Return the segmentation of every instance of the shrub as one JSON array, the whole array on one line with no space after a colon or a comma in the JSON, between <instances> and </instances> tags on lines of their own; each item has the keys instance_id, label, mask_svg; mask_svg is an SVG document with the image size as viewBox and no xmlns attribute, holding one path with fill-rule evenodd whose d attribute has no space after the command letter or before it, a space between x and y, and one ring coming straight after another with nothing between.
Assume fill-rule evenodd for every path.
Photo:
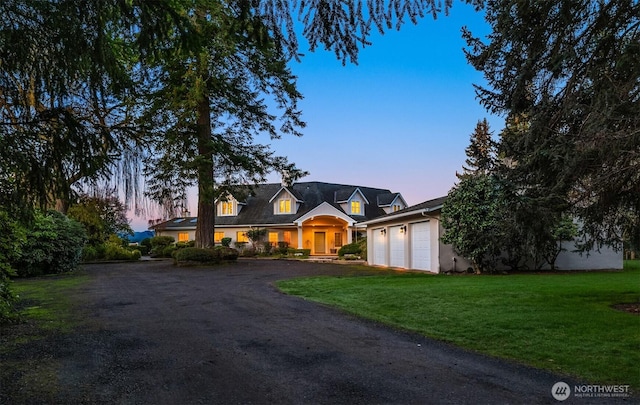
<instances>
[{"instance_id":1,"label":"shrub","mask_svg":"<svg viewBox=\"0 0 640 405\"><path fill-rule=\"evenodd\" d=\"M139 244L138 245L130 246L130 249L139 251L142 257L143 256L148 255L150 252L150 247L145 245Z\"/></svg>"},{"instance_id":2,"label":"shrub","mask_svg":"<svg viewBox=\"0 0 640 405\"><path fill-rule=\"evenodd\" d=\"M130 250L124 247L111 243L106 243L106 249L104 258L107 260L137 260L141 258L141 253L137 250Z\"/></svg>"},{"instance_id":3,"label":"shrub","mask_svg":"<svg viewBox=\"0 0 640 405\"><path fill-rule=\"evenodd\" d=\"M338 254L339 256L343 256L347 254L354 255L360 255L362 252L362 247L357 243L352 243L343 246L338 250Z\"/></svg>"},{"instance_id":4,"label":"shrub","mask_svg":"<svg viewBox=\"0 0 640 405\"><path fill-rule=\"evenodd\" d=\"M149 244L150 242L151 248L150 255L153 257L171 257L171 253L175 247L170 250L167 249L168 255L165 254L165 249L171 245L175 242L174 238L170 236L156 236L151 238Z\"/></svg>"},{"instance_id":5,"label":"shrub","mask_svg":"<svg viewBox=\"0 0 640 405\"><path fill-rule=\"evenodd\" d=\"M152 246L151 242L151 238L145 238L139 242L139 246L143 246L148 248L147 252L149 252L151 250Z\"/></svg>"},{"instance_id":6,"label":"shrub","mask_svg":"<svg viewBox=\"0 0 640 405\"><path fill-rule=\"evenodd\" d=\"M289 243L285 241L281 241L279 242L278 243L278 251L281 255L285 255L288 253L289 247Z\"/></svg>"},{"instance_id":7,"label":"shrub","mask_svg":"<svg viewBox=\"0 0 640 405\"><path fill-rule=\"evenodd\" d=\"M11 264L19 257L22 245L25 243L25 230L4 211L0 211L0 324L8 322L16 319L17 314L14 307L15 301L15 296L11 290L9 277L16 274Z\"/></svg>"},{"instance_id":8,"label":"shrub","mask_svg":"<svg viewBox=\"0 0 640 405\"><path fill-rule=\"evenodd\" d=\"M221 240L221 245L225 247L230 247L230 244L232 240L232 238L228 237L223 237Z\"/></svg>"},{"instance_id":9,"label":"shrub","mask_svg":"<svg viewBox=\"0 0 640 405\"><path fill-rule=\"evenodd\" d=\"M220 257L218 252L214 249L210 249L190 247L185 247L187 248L180 249L175 252L175 261L178 265L182 265L187 264L190 262L203 263L216 263L220 261Z\"/></svg>"},{"instance_id":10,"label":"shrub","mask_svg":"<svg viewBox=\"0 0 640 405\"><path fill-rule=\"evenodd\" d=\"M295 249L291 248L289 249L288 250L288 255L298 257L306 257L310 256L311 250L312 249Z\"/></svg>"},{"instance_id":11,"label":"shrub","mask_svg":"<svg viewBox=\"0 0 640 405\"><path fill-rule=\"evenodd\" d=\"M81 258L82 250L87 239L84 227L76 221L69 219L59 212L50 211L46 214L36 213L33 228L27 231L27 239L22 254L15 264L19 276L31 276L62 273L74 270L77 266Z\"/></svg>"},{"instance_id":12,"label":"shrub","mask_svg":"<svg viewBox=\"0 0 640 405\"><path fill-rule=\"evenodd\" d=\"M215 250L219 258L224 261L230 261L237 260L239 254L238 250L229 247L223 246L219 246L215 248Z\"/></svg>"},{"instance_id":13,"label":"shrub","mask_svg":"<svg viewBox=\"0 0 640 405\"><path fill-rule=\"evenodd\" d=\"M270 255L273 246L272 246L271 242L267 241L263 241L262 246L263 250L262 251L264 255Z\"/></svg>"},{"instance_id":14,"label":"shrub","mask_svg":"<svg viewBox=\"0 0 640 405\"><path fill-rule=\"evenodd\" d=\"M85 262L92 261L96 260L102 256L98 256L98 251L95 246L87 245L83 247L82 254L82 261Z\"/></svg>"}]
</instances>

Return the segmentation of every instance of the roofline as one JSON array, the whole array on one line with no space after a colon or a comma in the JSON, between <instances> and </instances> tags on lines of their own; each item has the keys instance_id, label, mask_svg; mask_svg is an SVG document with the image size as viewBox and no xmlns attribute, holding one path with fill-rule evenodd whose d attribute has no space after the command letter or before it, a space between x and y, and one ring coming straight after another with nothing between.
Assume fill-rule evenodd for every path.
<instances>
[{"instance_id":1,"label":"roofline","mask_svg":"<svg viewBox=\"0 0 640 405\"><path fill-rule=\"evenodd\" d=\"M372 220L360 222L359 225L363 225L366 226L386 222L390 220L398 218L402 218L419 214L423 215L429 213L439 210L444 206L441 204L433 207L418 209L396 214L391 214L373 219Z\"/></svg>"}]
</instances>

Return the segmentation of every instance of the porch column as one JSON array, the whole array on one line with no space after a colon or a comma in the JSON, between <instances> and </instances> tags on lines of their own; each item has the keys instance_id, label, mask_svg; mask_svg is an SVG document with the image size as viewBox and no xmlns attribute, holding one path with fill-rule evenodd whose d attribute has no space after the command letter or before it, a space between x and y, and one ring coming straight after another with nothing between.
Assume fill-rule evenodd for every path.
<instances>
[{"instance_id":1,"label":"porch column","mask_svg":"<svg viewBox=\"0 0 640 405\"><path fill-rule=\"evenodd\" d=\"M347 226L347 244L351 244L352 242L352 234L355 227Z\"/></svg>"},{"instance_id":2,"label":"porch column","mask_svg":"<svg viewBox=\"0 0 640 405\"><path fill-rule=\"evenodd\" d=\"M297 247L298 249L302 249L304 248L303 243L303 239L302 228L301 224L298 224L297 227L298 243Z\"/></svg>"}]
</instances>

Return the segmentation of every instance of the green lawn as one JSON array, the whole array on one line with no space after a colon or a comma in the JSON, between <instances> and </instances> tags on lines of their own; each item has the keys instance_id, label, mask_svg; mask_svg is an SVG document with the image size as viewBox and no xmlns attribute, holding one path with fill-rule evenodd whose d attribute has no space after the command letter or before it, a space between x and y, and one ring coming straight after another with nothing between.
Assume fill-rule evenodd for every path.
<instances>
[{"instance_id":1,"label":"green lawn","mask_svg":"<svg viewBox=\"0 0 640 405\"><path fill-rule=\"evenodd\" d=\"M277 284L284 292L338 307L353 314L491 355L515 360L522 363L581 378L593 383L630 384L636 391L640 389L640 316L613 309L612 304L640 302L640 261L626 261L624 272L574 272L563 274L523 274L503 276L454 276L402 273L369 276L304 278L282 281Z\"/></svg>"}]
</instances>

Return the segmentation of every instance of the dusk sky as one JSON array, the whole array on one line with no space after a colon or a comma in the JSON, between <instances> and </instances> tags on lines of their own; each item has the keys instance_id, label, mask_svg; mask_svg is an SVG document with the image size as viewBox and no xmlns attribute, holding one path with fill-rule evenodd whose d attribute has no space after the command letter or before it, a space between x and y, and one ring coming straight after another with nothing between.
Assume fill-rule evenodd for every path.
<instances>
[{"instance_id":1,"label":"dusk sky","mask_svg":"<svg viewBox=\"0 0 640 405\"><path fill-rule=\"evenodd\" d=\"M398 31L389 31L382 36L377 33L371 38L372 45L361 50L358 65L348 64L343 66L332 51L318 50L311 54L303 44L300 49L305 55L300 63L293 61L290 66L298 78L298 87L305 99L300 104L307 126L302 137L285 136L270 143L274 150L311 174L299 181L318 181L383 188L401 193L409 205L446 195L456 180L455 174L463 165L470 135L479 119L487 118L495 137L503 126L503 118L489 115L476 99L473 84L483 84L482 75L468 64L462 50L465 46L460 30L465 24L477 35L485 36L490 31L481 14L466 4L455 2L449 16L440 15L437 21L428 16L414 25L409 22ZM132 218L132 229L146 230L148 218ZM192 215L197 215L195 196L188 201ZM268 177L269 182L280 182L279 174ZM270 140L258 139L263 143Z\"/></svg>"}]
</instances>

